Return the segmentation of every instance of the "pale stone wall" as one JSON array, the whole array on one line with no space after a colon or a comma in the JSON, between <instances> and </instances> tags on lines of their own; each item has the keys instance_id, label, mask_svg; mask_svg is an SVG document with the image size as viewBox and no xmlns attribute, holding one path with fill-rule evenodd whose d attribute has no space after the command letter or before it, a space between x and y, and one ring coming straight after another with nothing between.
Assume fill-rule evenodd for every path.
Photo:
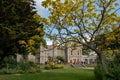
<instances>
[{"instance_id":1,"label":"pale stone wall","mask_svg":"<svg viewBox=\"0 0 120 80\"><path fill-rule=\"evenodd\" d=\"M17 61L18 62L23 59L22 55L18 54L16 55L17 59L16 57Z\"/></svg>"},{"instance_id":2,"label":"pale stone wall","mask_svg":"<svg viewBox=\"0 0 120 80\"><path fill-rule=\"evenodd\" d=\"M78 64L82 64L80 63L86 64L84 63L89 64L94 63L96 59L96 56L94 55L88 55L90 56L86 55L82 55L82 46L81 45L77 46L75 50L72 50L70 46L66 46L68 47L66 51L64 50L66 49L59 50L61 49L55 48L53 50L53 46L51 45L49 45L48 48L41 47L40 49L40 53L39 53L35 56L34 56L30 53L28 56L28 60L31 61L42 64L46 64L44 63L48 61L48 56L53 57L51 58L56 58L58 56L62 56L66 58L67 59L67 63L69 63L74 64L72 63ZM21 61L19 60L23 57L19 55L17 57L17 61Z\"/></svg>"},{"instance_id":3,"label":"pale stone wall","mask_svg":"<svg viewBox=\"0 0 120 80\"><path fill-rule=\"evenodd\" d=\"M30 53L29 53L28 57L28 61L35 62L36 62L36 57Z\"/></svg>"}]
</instances>

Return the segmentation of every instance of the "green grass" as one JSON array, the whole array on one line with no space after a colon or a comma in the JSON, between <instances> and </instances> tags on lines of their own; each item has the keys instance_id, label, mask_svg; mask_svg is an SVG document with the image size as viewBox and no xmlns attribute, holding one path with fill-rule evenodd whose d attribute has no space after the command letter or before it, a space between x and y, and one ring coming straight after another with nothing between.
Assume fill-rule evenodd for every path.
<instances>
[{"instance_id":1,"label":"green grass","mask_svg":"<svg viewBox=\"0 0 120 80\"><path fill-rule=\"evenodd\" d=\"M35 73L27 74L29 73L25 74L19 74L5 75L0 75L0 80L95 80L94 77L93 70L81 69L75 69L67 67L65 69L61 69L49 70L42 70L44 71L39 73Z\"/></svg>"}]
</instances>

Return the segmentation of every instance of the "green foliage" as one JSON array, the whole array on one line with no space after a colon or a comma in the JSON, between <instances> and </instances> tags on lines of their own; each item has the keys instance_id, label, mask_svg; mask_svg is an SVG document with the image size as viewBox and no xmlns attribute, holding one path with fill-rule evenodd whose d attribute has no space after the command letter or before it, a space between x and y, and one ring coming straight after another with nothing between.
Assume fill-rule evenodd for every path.
<instances>
[{"instance_id":1,"label":"green foliage","mask_svg":"<svg viewBox=\"0 0 120 80\"><path fill-rule=\"evenodd\" d=\"M108 61L108 66L109 64L108 68L109 70L109 74L106 76L108 80L120 80L120 76L119 78L120 74L120 53L116 53L112 61Z\"/></svg>"},{"instance_id":2,"label":"green foliage","mask_svg":"<svg viewBox=\"0 0 120 80\"><path fill-rule=\"evenodd\" d=\"M48 60L49 62L53 62L53 57L49 56L48 55Z\"/></svg>"},{"instance_id":3,"label":"green foliage","mask_svg":"<svg viewBox=\"0 0 120 80\"><path fill-rule=\"evenodd\" d=\"M94 72L96 80L105 80L105 74L101 65L100 64L96 64L98 65L96 66Z\"/></svg>"},{"instance_id":4,"label":"green foliage","mask_svg":"<svg viewBox=\"0 0 120 80\"><path fill-rule=\"evenodd\" d=\"M28 71L30 73L35 73L36 71L37 70L33 67L30 67Z\"/></svg>"},{"instance_id":5,"label":"green foliage","mask_svg":"<svg viewBox=\"0 0 120 80\"><path fill-rule=\"evenodd\" d=\"M3 64L0 66L2 67L10 69L14 69L17 65L17 62L15 58L12 57L14 56L7 56L9 57L5 57L3 61Z\"/></svg>"},{"instance_id":6,"label":"green foliage","mask_svg":"<svg viewBox=\"0 0 120 80\"><path fill-rule=\"evenodd\" d=\"M26 61L23 60L19 62L18 65L18 69L22 70L26 72L30 67L30 64Z\"/></svg>"},{"instance_id":7,"label":"green foliage","mask_svg":"<svg viewBox=\"0 0 120 80\"><path fill-rule=\"evenodd\" d=\"M44 68L45 69L47 70L52 69L50 65L48 64L46 64Z\"/></svg>"},{"instance_id":8,"label":"green foliage","mask_svg":"<svg viewBox=\"0 0 120 80\"><path fill-rule=\"evenodd\" d=\"M30 61L22 60L19 62L13 63L15 62L10 62L12 61L11 57L7 63L6 61L6 65L5 63L3 67L2 65L2 68L0 70L0 74L13 74L20 73L18 74L28 73L32 73L41 72L40 66L36 64L35 63ZM14 60L13 59L13 61L14 61Z\"/></svg>"},{"instance_id":9,"label":"green foliage","mask_svg":"<svg viewBox=\"0 0 120 80\"><path fill-rule=\"evenodd\" d=\"M109 73L105 74L101 65L99 64L97 64L97 67L96 65L94 73L97 80L120 80L120 76L119 78L120 74L120 53L115 53L114 56L110 56L114 58L110 59L106 58L108 59L106 59L107 61L106 65L107 63L108 72Z\"/></svg>"},{"instance_id":10,"label":"green foliage","mask_svg":"<svg viewBox=\"0 0 120 80\"><path fill-rule=\"evenodd\" d=\"M14 69L10 69L4 68L0 70L0 74L13 74L18 73L16 71L18 70Z\"/></svg>"},{"instance_id":11,"label":"green foliage","mask_svg":"<svg viewBox=\"0 0 120 80\"><path fill-rule=\"evenodd\" d=\"M50 63L46 64L44 68L48 70L51 69L63 69L63 66L59 64L52 62L48 62Z\"/></svg>"},{"instance_id":12,"label":"green foliage","mask_svg":"<svg viewBox=\"0 0 120 80\"><path fill-rule=\"evenodd\" d=\"M116 53L117 50L118 52L120 45L119 41L120 42L119 38L120 40L120 34L119 36L120 30L120 26L116 26L116 28L115 28L111 31L105 34L106 33L100 34L102 35L97 35L95 38L94 45L95 43L96 47L100 48L105 51L103 52L107 54L110 53L108 54L112 54Z\"/></svg>"},{"instance_id":13,"label":"green foliage","mask_svg":"<svg viewBox=\"0 0 120 80\"><path fill-rule=\"evenodd\" d=\"M35 8L35 2L32 0L14 0L10 1L6 0L0 0L0 32L0 38L0 67L3 62L3 60L6 56L13 55L13 56L17 53L25 55L26 54L30 52L35 53L37 53L40 45L45 45L46 42L45 41L43 38L44 34L43 28L43 24L42 24L33 16L36 15L37 15ZM41 16L37 17L40 18L40 17Z\"/></svg>"},{"instance_id":14,"label":"green foliage","mask_svg":"<svg viewBox=\"0 0 120 80\"><path fill-rule=\"evenodd\" d=\"M59 61L64 62L66 61L64 57L62 56L58 56L56 57L57 61L61 60Z\"/></svg>"}]
</instances>

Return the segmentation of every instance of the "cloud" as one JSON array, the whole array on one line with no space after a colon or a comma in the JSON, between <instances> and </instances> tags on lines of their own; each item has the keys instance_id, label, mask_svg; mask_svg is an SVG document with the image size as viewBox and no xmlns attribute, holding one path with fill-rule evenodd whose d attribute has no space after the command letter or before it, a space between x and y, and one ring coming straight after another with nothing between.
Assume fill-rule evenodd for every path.
<instances>
[{"instance_id":1,"label":"cloud","mask_svg":"<svg viewBox=\"0 0 120 80\"><path fill-rule=\"evenodd\" d=\"M52 41L47 41L47 45L52 45Z\"/></svg>"}]
</instances>

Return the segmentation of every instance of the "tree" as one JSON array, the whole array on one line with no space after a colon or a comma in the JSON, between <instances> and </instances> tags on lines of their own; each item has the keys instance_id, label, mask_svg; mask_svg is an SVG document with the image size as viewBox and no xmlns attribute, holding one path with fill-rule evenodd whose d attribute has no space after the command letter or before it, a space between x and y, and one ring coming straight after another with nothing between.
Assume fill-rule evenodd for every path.
<instances>
[{"instance_id":1,"label":"tree","mask_svg":"<svg viewBox=\"0 0 120 80\"><path fill-rule=\"evenodd\" d=\"M118 51L120 48L119 49L120 45L120 33L119 35L120 29L120 24L119 27L115 28L112 32L110 32L107 34L104 33L100 35L96 36L95 41L95 45L99 46L99 48L103 48L103 52L104 51L110 52L109 51L113 54L118 52L115 51ZM100 40L101 39L101 41L97 41Z\"/></svg>"},{"instance_id":2,"label":"tree","mask_svg":"<svg viewBox=\"0 0 120 80\"><path fill-rule=\"evenodd\" d=\"M116 0L63 0L65 1L57 0L46 0L42 2L42 6L48 9L50 14L46 20L44 20L46 25L49 27L47 27L48 31L48 37L52 39L58 40L62 43L66 43L70 41L73 41L88 47L89 48L95 52L98 56L100 62L106 74L108 73L107 67L105 63L104 62L103 56L103 52L102 48L97 48L99 47L95 45L94 42L95 37L104 33L106 34L113 30L114 28L118 27L117 24L119 24L120 18L117 14L116 12L120 10L120 8L118 8L116 7L120 5ZM98 41L100 41L99 39Z\"/></svg>"},{"instance_id":3,"label":"tree","mask_svg":"<svg viewBox=\"0 0 120 80\"><path fill-rule=\"evenodd\" d=\"M37 14L35 10L35 4L33 0L9 0L11 1L5 0L0 0L0 32L0 65L1 65L5 57L8 57L9 55L16 56L16 53L19 53L24 55L30 53L28 52L37 53L39 46L43 44L45 45L45 40L43 39L44 33L43 28L43 24L41 24L39 20L37 18L38 18L40 18ZM37 17L36 19L36 15Z\"/></svg>"},{"instance_id":4,"label":"tree","mask_svg":"<svg viewBox=\"0 0 120 80\"><path fill-rule=\"evenodd\" d=\"M59 63L59 59L61 64L62 61L64 63L66 61L64 57L62 56L57 56L56 58Z\"/></svg>"}]
</instances>

